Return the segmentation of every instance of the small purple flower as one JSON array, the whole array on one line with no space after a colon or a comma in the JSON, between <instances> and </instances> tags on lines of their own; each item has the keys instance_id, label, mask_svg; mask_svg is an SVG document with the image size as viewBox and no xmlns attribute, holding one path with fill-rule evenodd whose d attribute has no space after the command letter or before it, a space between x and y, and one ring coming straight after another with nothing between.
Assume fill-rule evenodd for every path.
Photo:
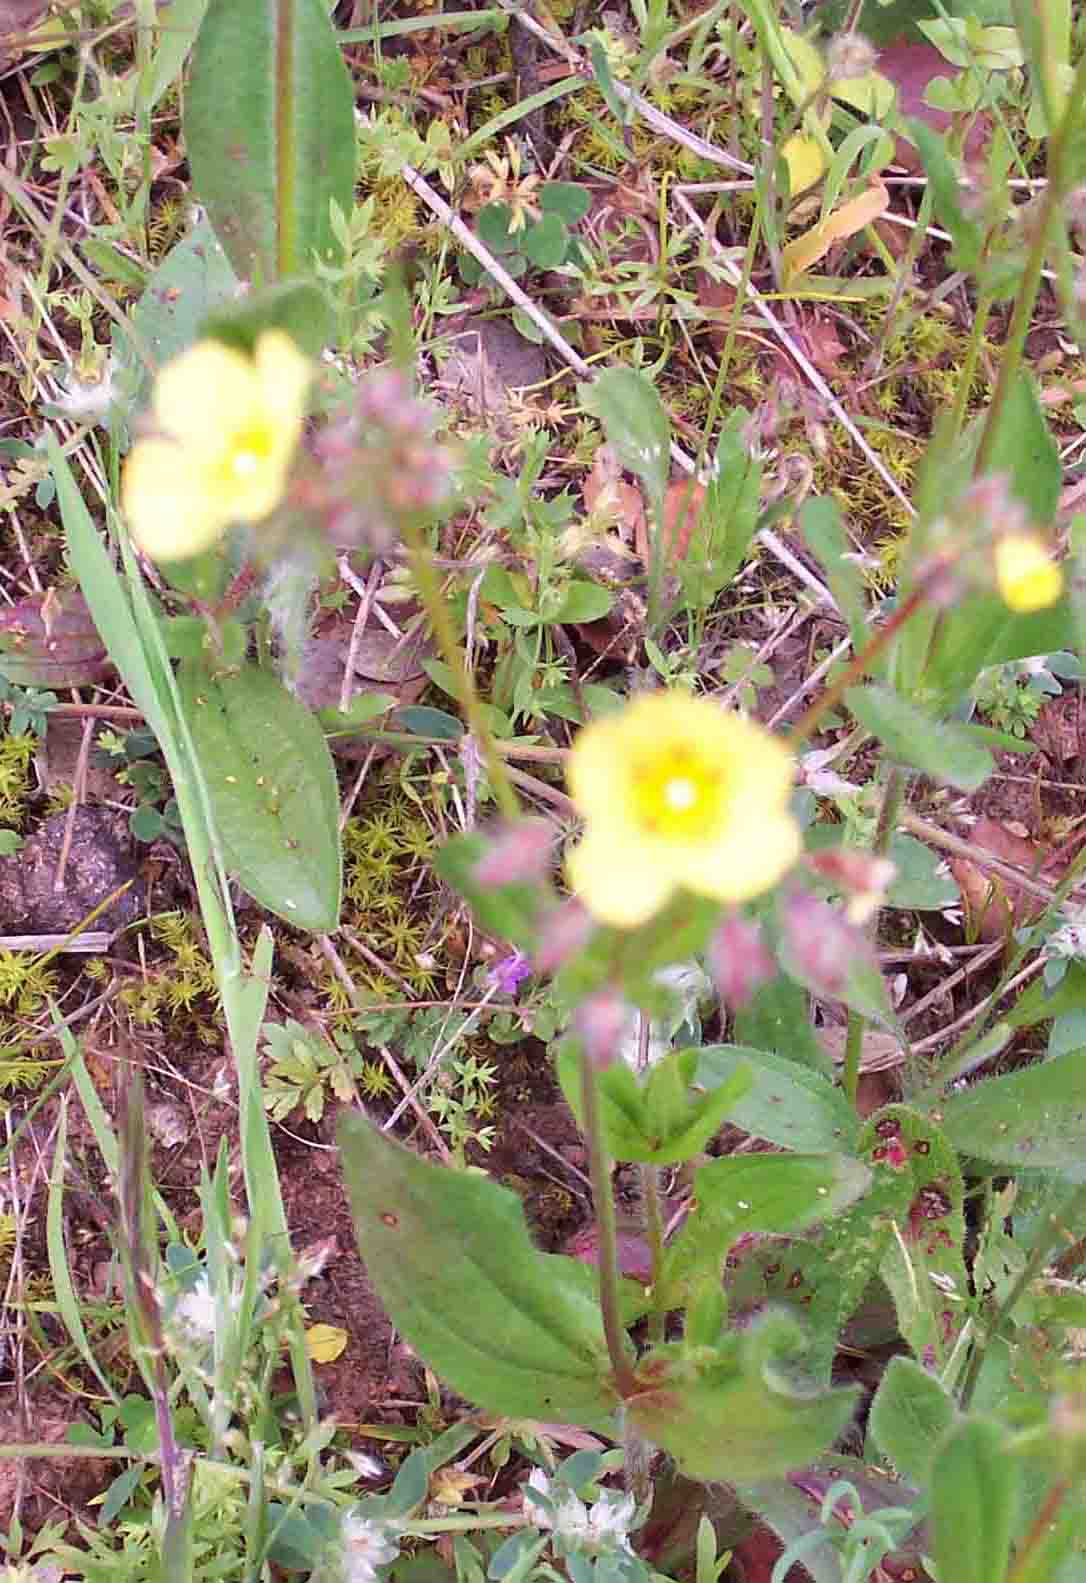
<instances>
[{"instance_id":1,"label":"small purple flower","mask_svg":"<svg viewBox=\"0 0 1086 1583\"><path fill-rule=\"evenodd\" d=\"M494 964L490 970L490 982L501 992L512 996L516 994L522 982L532 975L532 967L527 957L520 950L513 953Z\"/></svg>"}]
</instances>

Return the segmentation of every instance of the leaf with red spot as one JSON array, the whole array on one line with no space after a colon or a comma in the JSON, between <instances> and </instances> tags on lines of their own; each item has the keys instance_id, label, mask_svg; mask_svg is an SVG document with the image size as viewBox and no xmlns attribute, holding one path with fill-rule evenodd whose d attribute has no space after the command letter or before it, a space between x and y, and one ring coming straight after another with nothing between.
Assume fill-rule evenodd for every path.
<instances>
[{"instance_id":1,"label":"leaf with red spot","mask_svg":"<svg viewBox=\"0 0 1086 1583\"><path fill-rule=\"evenodd\" d=\"M393 1324L422 1358L467 1399L504 1416L605 1427L616 1404L592 1272L574 1260L540 1253L530 1242L522 1205L514 1193L481 1175L431 1164L385 1136L359 1112L345 1111L339 1121L338 1138L359 1244L369 1275Z\"/></svg>"},{"instance_id":2,"label":"leaf with red spot","mask_svg":"<svg viewBox=\"0 0 1086 1583\"><path fill-rule=\"evenodd\" d=\"M899 1329L920 1360L941 1367L946 1362L968 1312L969 1286L963 1259L965 1228L963 1209L964 1191L957 1153L938 1126L918 1111L904 1105L887 1106L869 1122L858 1150L881 1175L896 1177L900 1197L893 1218L892 1235L885 1240L878 1271L894 1299Z\"/></svg>"}]
</instances>

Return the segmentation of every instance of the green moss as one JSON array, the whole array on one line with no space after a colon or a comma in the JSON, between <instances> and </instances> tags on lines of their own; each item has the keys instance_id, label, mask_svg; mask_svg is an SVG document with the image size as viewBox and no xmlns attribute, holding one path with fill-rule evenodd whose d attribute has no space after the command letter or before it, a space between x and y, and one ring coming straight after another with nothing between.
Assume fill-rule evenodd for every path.
<instances>
[{"instance_id":1,"label":"green moss","mask_svg":"<svg viewBox=\"0 0 1086 1583\"><path fill-rule=\"evenodd\" d=\"M181 910L157 915L151 919L150 930L153 939L167 950L169 959L120 991L118 998L128 1009L137 1026L152 1026L162 1018L184 1017L191 1020L202 1043L215 1042L218 1031L195 1013L216 998L217 985L211 961L197 940L194 920Z\"/></svg>"},{"instance_id":2,"label":"green moss","mask_svg":"<svg viewBox=\"0 0 1086 1583\"><path fill-rule=\"evenodd\" d=\"M29 767L37 747L37 740L33 735L4 735L0 739L0 824L14 828L21 824L25 813L26 799L30 790Z\"/></svg>"}]
</instances>

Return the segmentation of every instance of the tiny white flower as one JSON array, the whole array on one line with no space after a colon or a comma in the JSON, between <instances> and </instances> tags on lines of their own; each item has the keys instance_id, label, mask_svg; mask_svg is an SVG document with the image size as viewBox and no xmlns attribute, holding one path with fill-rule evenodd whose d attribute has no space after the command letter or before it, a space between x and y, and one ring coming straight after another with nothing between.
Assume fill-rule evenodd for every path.
<instances>
[{"instance_id":1,"label":"tiny white flower","mask_svg":"<svg viewBox=\"0 0 1086 1583\"><path fill-rule=\"evenodd\" d=\"M633 1495L605 1490L590 1509L571 1491L556 1487L541 1469L533 1469L523 1493L524 1515L538 1527L553 1530L556 1539L566 1549L591 1554L619 1550L630 1552L628 1532L637 1510ZM554 1511L548 1511L532 1498L531 1490L537 1491L551 1502Z\"/></svg>"},{"instance_id":2,"label":"tiny white flower","mask_svg":"<svg viewBox=\"0 0 1086 1583\"><path fill-rule=\"evenodd\" d=\"M216 1299L211 1289L207 1274L201 1276L191 1288L179 1297L170 1314L170 1322L174 1329L190 1341L208 1342L214 1337L217 1317Z\"/></svg>"},{"instance_id":3,"label":"tiny white flower","mask_svg":"<svg viewBox=\"0 0 1086 1583\"><path fill-rule=\"evenodd\" d=\"M345 1513L341 1521L340 1538L342 1550L342 1574L347 1583L373 1583L377 1568L396 1559L401 1550L394 1531L387 1523L365 1517L353 1509Z\"/></svg>"},{"instance_id":4,"label":"tiny white flower","mask_svg":"<svg viewBox=\"0 0 1086 1583\"><path fill-rule=\"evenodd\" d=\"M636 1502L632 1493L605 1490L589 1510L586 1546L589 1550L618 1549L629 1551L629 1530L636 1512Z\"/></svg>"}]
</instances>

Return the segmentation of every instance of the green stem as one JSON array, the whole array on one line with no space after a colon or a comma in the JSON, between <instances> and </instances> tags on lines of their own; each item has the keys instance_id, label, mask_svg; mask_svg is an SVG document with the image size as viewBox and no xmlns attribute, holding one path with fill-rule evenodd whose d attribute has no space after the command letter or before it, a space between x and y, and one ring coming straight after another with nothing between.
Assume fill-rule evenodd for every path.
<instances>
[{"instance_id":1,"label":"green stem","mask_svg":"<svg viewBox=\"0 0 1086 1583\"><path fill-rule=\"evenodd\" d=\"M659 1186L660 1171L657 1166L646 1164L641 1167L642 1189L646 1235L651 1255L652 1305L648 1320L648 1338L651 1344L663 1343L665 1328L665 1311L658 1306L658 1296L662 1274L664 1249L663 1224Z\"/></svg>"},{"instance_id":2,"label":"green stem","mask_svg":"<svg viewBox=\"0 0 1086 1583\"><path fill-rule=\"evenodd\" d=\"M458 699L472 734L479 747L498 806L506 818L515 819L520 813L519 803L485 718L475 684L453 627L448 604L443 596L420 521L414 514L406 514L403 530L413 576L444 659L453 677Z\"/></svg>"},{"instance_id":3,"label":"green stem","mask_svg":"<svg viewBox=\"0 0 1086 1583\"><path fill-rule=\"evenodd\" d=\"M822 718L838 704L846 691L870 669L872 661L884 650L897 633L923 603L927 595L929 579L924 577L882 626L878 628L869 642L853 659L839 676L805 712L788 735L788 743L794 752L813 734Z\"/></svg>"},{"instance_id":4,"label":"green stem","mask_svg":"<svg viewBox=\"0 0 1086 1583\"><path fill-rule=\"evenodd\" d=\"M962 1386L961 1409L967 1411L978 1382L989 1341L999 1334L1024 1293L1048 1262L1053 1246L1060 1237L1063 1224L1078 1224L1086 1208L1086 1187L1079 1187L1068 1199L1061 1214L1049 1214L1047 1232L1041 1232L1019 1275L997 1308L982 1338L978 1337Z\"/></svg>"},{"instance_id":5,"label":"green stem","mask_svg":"<svg viewBox=\"0 0 1086 1583\"><path fill-rule=\"evenodd\" d=\"M994 300L990 295L982 295L979 301L966 351L965 361L959 375L958 384L951 416L952 434L956 439L961 434L967 413L968 401L975 374L984 333Z\"/></svg>"},{"instance_id":6,"label":"green stem","mask_svg":"<svg viewBox=\"0 0 1086 1583\"><path fill-rule=\"evenodd\" d=\"M1086 58L1085 54L1078 63L1063 117L1048 146L1047 181L1024 270L1015 297L1015 304L994 391L975 459L974 476L980 477L989 469L1000 427L1001 417L1009 399L1012 386L1018 374L1042 279L1042 273L1054 222L1062 219L1063 200L1074 176L1069 157L1078 130L1086 98Z\"/></svg>"},{"instance_id":7,"label":"green stem","mask_svg":"<svg viewBox=\"0 0 1086 1583\"><path fill-rule=\"evenodd\" d=\"M872 846L873 856L885 857L896 826L905 791L906 779L901 767L893 763L887 772L876 830ZM844 1092L853 1108L857 1106L860 1066L864 1036L868 1022L865 1016L850 1009L848 1015L843 1081ZM877 932L877 915L871 925L872 936Z\"/></svg>"},{"instance_id":8,"label":"green stem","mask_svg":"<svg viewBox=\"0 0 1086 1583\"><path fill-rule=\"evenodd\" d=\"M598 1289L604 1332L613 1371L614 1383L620 1398L632 1396L636 1387L619 1306L616 1218L611 1178L611 1164L604 1134L598 1098L596 1071L591 1059L583 1052L581 1058L581 1087L584 1135L589 1154L590 1172L598 1232Z\"/></svg>"}]
</instances>

